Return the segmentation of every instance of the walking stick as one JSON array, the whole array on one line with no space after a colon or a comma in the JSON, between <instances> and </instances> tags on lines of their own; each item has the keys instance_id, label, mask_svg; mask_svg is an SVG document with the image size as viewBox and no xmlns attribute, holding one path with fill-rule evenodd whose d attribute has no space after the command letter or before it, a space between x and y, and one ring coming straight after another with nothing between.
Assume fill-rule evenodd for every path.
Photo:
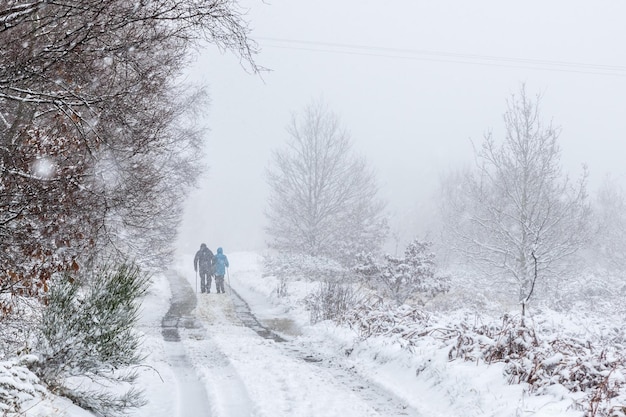
<instances>
[{"instance_id":1,"label":"walking stick","mask_svg":"<svg viewBox=\"0 0 626 417\"><path fill-rule=\"evenodd\" d=\"M197 294L198 290L197 292L198 281L198 273L196 269L195 274L195 290Z\"/></svg>"},{"instance_id":2,"label":"walking stick","mask_svg":"<svg viewBox=\"0 0 626 417\"><path fill-rule=\"evenodd\" d=\"M226 268L228 281L229 291L229 295L232 295L232 289L230 281L229 269L228 267Z\"/></svg>"}]
</instances>

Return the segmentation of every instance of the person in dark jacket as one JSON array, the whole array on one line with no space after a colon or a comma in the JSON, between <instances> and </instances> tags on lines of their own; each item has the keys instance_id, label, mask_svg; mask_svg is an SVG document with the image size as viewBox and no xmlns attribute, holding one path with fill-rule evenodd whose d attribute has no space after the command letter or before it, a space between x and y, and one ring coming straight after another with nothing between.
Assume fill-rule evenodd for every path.
<instances>
[{"instance_id":1,"label":"person in dark jacket","mask_svg":"<svg viewBox=\"0 0 626 417\"><path fill-rule=\"evenodd\" d=\"M224 275L226 274L226 270L229 266L229 262L227 256L223 254L223 250L220 246L217 250L217 253L214 258L214 268L216 287L218 293L224 293Z\"/></svg>"},{"instance_id":2,"label":"person in dark jacket","mask_svg":"<svg viewBox=\"0 0 626 417\"><path fill-rule=\"evenodd\" d=\"M212 251L205 245L207 244L202 243L199 250L196 254L194 260L194 270L200 274L201 282L201 292L203 293L207 292L210 293L211 283L211 276L213 268L214 255Z\"/></svg>"}]
</instances>

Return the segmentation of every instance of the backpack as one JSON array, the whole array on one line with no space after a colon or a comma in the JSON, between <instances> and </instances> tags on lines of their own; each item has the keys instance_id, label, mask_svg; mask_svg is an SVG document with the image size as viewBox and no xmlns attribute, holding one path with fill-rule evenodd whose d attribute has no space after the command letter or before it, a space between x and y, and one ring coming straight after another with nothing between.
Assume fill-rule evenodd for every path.
<instances>
[{"instance_id":1,"label":"backpack","mask_svg":"<svg viewBox=\"0 0 626 417\"><path fill-rule=\"evenodd\" d=\"M199 252L198 262L198 266L200 271L210 271L213 259L213 253L209 250L211 249L207 249Z\"/></svg>"}]
</instances>

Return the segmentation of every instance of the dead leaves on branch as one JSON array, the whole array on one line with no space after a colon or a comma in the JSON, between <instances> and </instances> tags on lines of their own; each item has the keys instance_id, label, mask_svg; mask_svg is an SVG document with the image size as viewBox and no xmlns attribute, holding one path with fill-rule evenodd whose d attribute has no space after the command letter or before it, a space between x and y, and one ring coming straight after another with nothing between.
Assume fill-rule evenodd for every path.
<instances>
[{"instance_id":1,"label":"dead leaves on branch","mask_svg":"<svg viewBox=\"0 0 626 417\"><path fill-rule=\"evenodd\" d=\"M81 139L68 133L61 123L47 128L32 128L22 131L17 142L0 150L0 189L4 190L0 197L0 293L8 295L3 302L2 311L7 314L11 311L10 302L11 297L37 297L47 292L47 282L55 273L78 270L77 255L94 243L88 237L92 227L89 214L95 207L86 203L90 197L82 180L88 167L80 151Z\"/></svg>"}]
</instances>

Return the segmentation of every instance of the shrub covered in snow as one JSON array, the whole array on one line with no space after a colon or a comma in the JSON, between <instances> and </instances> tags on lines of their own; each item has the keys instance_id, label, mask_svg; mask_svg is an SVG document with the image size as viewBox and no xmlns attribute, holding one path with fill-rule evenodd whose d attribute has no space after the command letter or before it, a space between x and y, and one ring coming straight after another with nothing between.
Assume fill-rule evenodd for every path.
<instances>
[{"instance_id":1,"label":"shrub covered in snow","mask_svg":"<svg viewBox=\"0 0 626 417\"><path fill-rule=\"evenodd\" d=\"M502 361L506 364L505 371L510 383L527 383L530 391L542 394L557 386L563 387L570 392L584 394L578 406L586 411L588 416L626 416L626 393L624 393L626 368L625 343L622 335L617 338L591 338L565 334L556 327L538 336L533 326L525 326L519 318L505 315L500 326L486 325L475 326L459 333L450 352L450 358L457 357L467 360L481 360L489 363Z\"/></svg>"},{"instance_id":2,"label":"shrub covered in snow","mask_svg":"<svg viewBox=\"0 0 626 417\"><path fill-rule=\"evenodd\" d=\"M370 286L384 296L392 299L399 305L419 295L425 298L430 299L441 293L448 292L450 285L450 280L448 276L437 274L434 260L436 255L431 251L431 242L422 242L416 239L408 245L402 259L385 254L383 263L379 263L372 254L360 255L357 264L354 269L358 275L362 276Z\"/></svg>"},{"instance_id":3,"label":"shrub covered in snow","mask_svg":"<svg viewBox=\"0 0 626 417\"><path fill-rule=\"evenodd\" d=\"M0 412L4 415L11 413L17 413L21 411L21 407L24 402L28 401L40 396L45 392L45 388L41 385L38 377L27 368L38 360L35 355L25 355L5 361L0 362Z\"/></svg>"},{"instance_id":4,"label":"shrub covered in snow","mask_svg":"<svg viewBox=\"0 0 626 417\"><path fill-rule=\"evenodd\" d=\"M367 302L363 302L340 318L340 322L356 331L361 340L378 336L389 337L404 348L410 349L417 337L426 335L430 316L422 310L405 304L398 307L393 307L384 303L380 298L376 299L372 298Z\"/></svg>"},{"instance_id":5,"label":"shrub covered in snow","mask_svg":"<svg viewBox=\"0 0 626 417\"><path fill-rule=\"evenodd\" d=\"M341 318L358 304L358 295L353 289L351 283L345 283L334 280L321 281L317 290L309 294L304 300L305 306L309 310L311 323L315 323L326 320L335 320Z\"/></svg>"},{"instance_id":6,"label":"shrub covered in snow","mask_svg":"<svg viewBox=\"0 0 626 417\"><path fill-rule=\"evenodd\" d=\"M46 305L42 312L38 341L34 349L39 355L39 360L32 369L52 391L69 398L83 408L94 411L97 415L112 416L124 413L128 408L143 405L141 393L132 386L136 376L131 367L142 362L138 350L141 339L133 328L138 318L139 305L137 299L147 288L148 279L134 266L122 265L115 269L106 268L81 276L90 285L81 285L81 280L69 275L58 277L51 286ZM119 395L119 385L128 389Z\"/></svg>"},{"instance_id":7,"label":"shrub covered in snow","mask_svg":"<svg viewBox=\"0 0 626 417\"><path fill-rule=\"evenodd\" d=\"M443 317L432 316L421 309L404 305L394 308L380 302L371 304L363 303L337 320L355 330L361 339L381 337L389 343L394 343L410 351L420 343L434 343L443 349L447 349L449 360L461 360L487 364L503 363L505 376L510 384L525 384L528 392L540 395L563 391L575 399L575 406L589 416L617 417L626 415L626 338L623 331L615 328L605 328L592 331L586 326L575 332L565 329L559 325L524 321L518 316L505 315L499 320L459 311Z\"/></svg>"}]
</instances>

